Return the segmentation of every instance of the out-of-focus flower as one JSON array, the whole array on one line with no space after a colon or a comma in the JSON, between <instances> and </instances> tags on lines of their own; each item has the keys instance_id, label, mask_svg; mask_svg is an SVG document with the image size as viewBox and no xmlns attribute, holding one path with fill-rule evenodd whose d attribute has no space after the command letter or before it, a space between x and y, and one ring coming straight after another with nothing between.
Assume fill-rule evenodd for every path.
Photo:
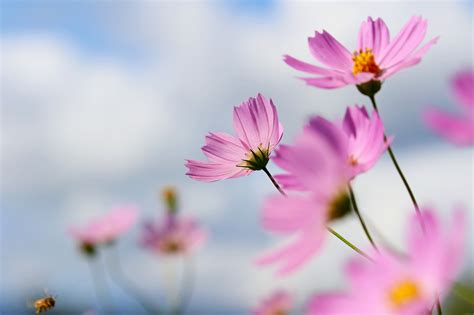
<instances>
[{"instance_id":1,"label":"out-of-focus flower","mask_svg":"<svg viewBox=\"0 0 474 315\"><path fill-rule=\"evenodd\" d=\"M272 196L264 202L262 219L264 227L278 233L295 235L293 242L263 256L256 262L260 264L280 263L278 274L282 275L294 271L300 267L319 250L326 234L326 224L331 221L342 217L350 211L350 201L347 191L347 186L351 177L351 170L347 158L347 145L345 136L340 127L320 117L315 117L305 128L303 132L292 146L283 145L279 147L274 158L275 163L289 173L277 176L279 180L285 187L306 192L305 194L289 193L287 197L279 195Z\"/></svg>"},{"instance_id":2,"label":"out-of-focus flower","mask_svg":"<svg viewBox=\"0 0 474 315\"><path fill-rule=\"evenodd\" d=\"M451 114L434 107L430 107L424 111L424 119L427 125L437 133L451 142L457 145L474 145L474 70L464 70L457 73L452 80L452 86L456 98L462 111L462 114Z\"/></svg>"},{"instance_id":3,"label":"out-of-focus flower","mask_svg":"<svg viewBox=\"0 0 474 315\"><path fill-rule=\"evenodd\" d=\"M384 127L382 122L375 110L370 117L365 107L354 106L347 108L343 123L343 130L347 137L348 161L351 167L354 176L367 171L374 166L380 157L385 151L393 139L391 136L386 142L384 139Z\"/></svg>"},{"instance_id":4,"label":"out-of-focus flower","mask_svg":"<svg viewBox=\"0 0 474 315\"><path fill-rule=\"evenodd\" d=\"M465 217L462 211L456 210L453 215L452 225L449 230L443 230L438 217L430 209L422 212L425 225L425 234L421 230L417 216L413 215L410 220L408 234L408 257L403 257L389 251L374 252L372 256L375 260L371 261L358 257L349 262L346 271L351 286L349 291L345 293L330 293L317 296L311 300L308 306L308 314L314 315L322 314L427 314L434 307L436 302L450 287L460 269L463 258L463 254L465 231Z\"/></svg>"},{"instance_id":5,"label":"out-of-focus flower","mask_svg":"<svg viewBox=\"0 0 474 315\"><path fill-rule=\"evenodd\" d=\"M292 299L290 294L285 291L279 290L274 293L270 296L262 301L260 305L250 314L255 315L285 315L289 314L291 309L292 303Z\"/></svg>"},{"instance_id":6,"label":"out-of-focus flower","mask_svg":"<svg viewBox=\"0 0 474 315\"><path fill-rule=\"evenodd\" d=\"M124 233L130 229L136 221L138 215L138 211L135 207L129 206L125 206L112 209L108 213L101 217L96 218L90 221L87 225L80 227L73 226L69 228L69 234L79 241L83 250L87 253L93 253L96 245L100 245L113 242Z\"/></svg>"},{"instance_id":7,"label":"out-of-focus flower","mask_svg":"<svg viewBox=\"0 0 474 315\"><path fill-rule=\"evenodd\" d=\"M188 170L187 175L192 178L200 181L209 182L247 175L253 171L265 168L271 153L281 140L283 129L278 120L277 110L271 99L268 100L260 94L255 98L251 98L237 107L234 107L233 120L234 129L237 133L237 137L224 133L210 133L206 138L206 145L201 149L210 161L204 162L189 160L185 163Z\"/></svg>"},{"instance_id":8,"label":"out-of-focus flower","mask_svg":"<svg viewBox=\"0 0 474 315\"><path fill-rule=\"evenodd\" d=\"M141 245L155 253L167 255L174 254L182 254L189 253L203 244L206 239L206 234L192 218L181 218L173 214L167 213L161 220L151 221L145 223L141 238Z\"/></svg>"},{"instance_id":9,"label":"out-of-focus flower","mask_svg":"<svg viewBox=\"0 0 474 315\"><path fill-rule=\"evenodd\" d=\"M422 57L438 39L434 38L417 50L425 36L427 28L427 21L418 16L413 16L394 38L390 40L389 31L383 20L379 18L375 21L370 17L362 23L359 32L357 50L352 54L340 43L326 31L316 32L314 37L308 38L310 52L316 59L328 68L324 68L307 63L286 55L283 60L293 68L316 76L308 78L301 78L309 85L325 89L337 88L353 84L364 90L371 89L363 94L369 93L373 95L380 89L380 83L384 80L402 69L412 66L420 62ZM369 82L379 83L366 86L362 85Z\"/></svg>"}]
</instances>

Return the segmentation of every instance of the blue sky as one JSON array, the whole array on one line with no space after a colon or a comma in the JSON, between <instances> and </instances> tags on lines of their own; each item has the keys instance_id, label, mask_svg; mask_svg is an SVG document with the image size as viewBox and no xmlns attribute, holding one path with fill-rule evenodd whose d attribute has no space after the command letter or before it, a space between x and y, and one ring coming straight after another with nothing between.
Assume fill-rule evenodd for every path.
<instances>
[{"instance_id":1,"label":"blue sky","mask_svg":"<svg viewBox=\"0 0 474 315\"><path fill-rule=\"evenodd\" d=\"M324 254L295 276L276 280L269 270L256 269L252 262L259 253L280 240L260 229L259 207L272 188L262 174L206 185L184 177L184 158L202 159L200 148L208 131L231 131L231 107L261 91L276 102L285 131L283 142L289 143L310 115L318 113L333 119L341 116L346 105L368 102L352 87L330 91L311 89L295 78L298 74L281 62L281 55L288 53L309 61L311 57L306 46L306 37L324 28L350 47L356 40L355 30L367 15L382 16L394 33L414 14L422 14L430 21L427 39L440 34L440 41L416 67L399 73L387 82L378 97L388 133L396 135L394 147L422 202L434 204L446 215L453 203L462 202L472 209L472 149L456 149L437 138L421 124L420 113L428 103L455 111L455 102L449 88L449 78L458 69L472 65L472 16L466 3L345 3L275 2L202 2L197 4L162 2L76 2L2 1L2 8L2 221L2 292L10 306L23 307L25 299L46 287L61 296L63 302L81 308L97 308L92 292L87 266L79 257L72 241L64 236L68 224L84 221L118 203L135 203L142 209L141 218L156 216L157 207L156 193L163 185L174 184L180 188L184 213L195 215L210 232L210 241L197 258L199 264L198 289L190 309L238 311L243 314L274 288L283 287L294 291L300 306L313 291L343 286L342 275L333 267L341 266L350 253L333 240L328 241ZM363 210L393 242L402 246L404 222L411 205L388 159L384 157L374 170L357 181L356 188ZM120 243L128 268L154 292L162 292L159 280L148 282L142 279L159 279L162 263L135 246L139 230L138 226ZM354 220L348 220L337 226L363 246L366 242ZM131 302L116 289L113 294L131 307ZM223 272L233 286L222 288ZM306 279L319 279L314 284Z\"/></svg>"}]
</instances>

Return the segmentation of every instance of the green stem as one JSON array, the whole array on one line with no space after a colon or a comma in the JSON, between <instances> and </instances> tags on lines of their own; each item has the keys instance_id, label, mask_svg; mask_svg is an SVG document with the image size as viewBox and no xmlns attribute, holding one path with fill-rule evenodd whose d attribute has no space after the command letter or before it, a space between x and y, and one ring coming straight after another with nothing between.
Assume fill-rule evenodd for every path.
<instances>
[{"instance_id":1,"label":"green stem","mask_svg":"<svg viewBox=\"0 0 474 315\"><path fill-rule=\"evenodd\" d=\"M113 306L110 302L110 296L107 285L106 280L104 277L104 273L99 269L101 262L97 260L101 258L99 257L94 257L94 258L87 258L90 269L96 296L100 307L102 307L104 314L108 314L109 312L114 315L115 311ZM91 261L95 258L95 261Z\"/></svg>"},{"instance_id":2,"label":"green stem","mask_svg":"<svg viewBox=\"0 0 474 315\"><path fill-rule=\"evenodd\" d=\"M330 232L343 242L352 249L361 255L368 259L372 261L372 259L365 253L334 230L332 228L328 227L327 228L329 232ZM281 194L286 197L287 196L286 194L281 188L268 170L267 168L263 168L264 171L270 179L274 185Z\"/></svg>"},{"instance_id":3,"label":"green stem","mask_svg":"<svg viewBox=\"0 0 474 315\"><path fill-rule=\"evenodd\" d=\"M284 196L286 196L286 194L279 185L271 174L265 166L262 170L264 171L271 181L278 191Z\"/></svg>"},{"instance_id":4,"label":"green stem","mask_svg":"<svg viewBox=\"0 0 474 315\"><path fill-rule=\"evenodd\" d=\"M140 295L134 288L135 288L130 282L123 271L121 262L119 256L118 250L115 246L115 248L110 248L105 258L106 258L107 268L112 279L118 286L130 296L135 299L137 303L141 305L141 306L147 313L152 314L159 314L159 311L156 311L154 307L150 306Z\"/></svg>"},{"instance_id":5,"label":"green stem","mask_svg":"<svg viewBox=\"0 0 474 315\"><path fill-rule=\"evenodd\" d=\"M178 315L183 314L186 310L191 300L194 287L195 277L195 264L191 256L187 257L183 257L184 271L182 277L181 292L178 298L178 304L175 310L172 314Z\"/></svg>"},{"instance_id":6,"label":"green stem","mask_svg":"<svg viewBox=\"0 0 474 315\"><path fill-rule=\"evenodd\" d=\"M425 231L425 227L424 224L419 207L414 194L402 170L401 169L390 145L388 145L387 150L392 161L398 173L401 178L408 193L414 206L416 212L421 226L423 231ZM378 109L375 99L374 95L369 96L375 111L380 115ZM383 135L386 142L387 138L385 134Z\"/></svg>"},{"instance_id":7,"label":"green stem","mask_svg":"<svg viewBox=\"0 0 474 315\"><path fill-rule=\"evenodd\" d=\"M376 250L378 250L377 246L376 246L364 221L359 210L356 200L355 195L353 191L352 187L350 184L348 185L350 194L351 201L354 211L356 214L358 218L367 237L374 248Z\"/></svg>"},{"instance_id":8,"label":"green stem","mask_svg":"<svg viewBox=\"0 0 474 315\"><path fill-rule=\"evenodd\" d=\"M334 230L330 227L327 227L328 231L338 238L340 240L343 242L352 249L359 254L372 261L373 261L371 257L361 250L356 246L350 242L340 234Z\"/></svg>"}]
</instances>

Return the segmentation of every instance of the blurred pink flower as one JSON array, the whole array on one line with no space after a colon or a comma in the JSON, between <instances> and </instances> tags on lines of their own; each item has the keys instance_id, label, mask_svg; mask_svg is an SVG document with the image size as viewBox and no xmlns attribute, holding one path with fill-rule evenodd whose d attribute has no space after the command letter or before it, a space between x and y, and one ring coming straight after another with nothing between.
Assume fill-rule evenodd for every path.
<instances>
[{"instance_id":1,"label":"blurred pink flower","mask_svg":"<svg viewBox=\"0 0 474 315\"><path fill-rule=\"evenodd\" d=\"M283 275L294 271L300 267L320 249L326 234L326 224L330 221L342 217L350 211L350 200L346 189L352 174L350 166L347 162L347 144L345 136L340 127L320 117L312 119L299 136L293 146L281 145L273 159L276 164L289 173L278 175L278 179L285 187L306 192L302 194L289 193L287 197L276 195L272 196L266 200L263 207L262 222L264 227L275 232L287 235L294 235L295 239L290 243L276 250L262 256L256 263L261 264L279 263L278 275Z\"/></svg>"},{"instance_id":2,"label":"blurred pink flower","mask_svg":"<svg viewBox=\"0 0 474 315\"><path fill-rule=\"evenodd\" d=\"M326 31L316 32L314 37L308 38L309 49L314 58L329 68L324 68L307 63L286 55L283 60L293 68L316 76L309 78L301 78L309 85L325 89L337 88L353 84L358 85L373 80L382 81L399 71L403 69L417 64L432 45L436 43L437 38L430 40L427 44L416 50L423 40L427 29L427 21L418 16L413 16L392 41L390 40L389 31L383 20L379 18L375 21L370 17L362 23L359 32L357 50L351 54L348 50Z\"/></svg>"},{"instance_id":3,"label":"blurred pink flower","mask_svg":"<svg viewBox=\"0 0 474 315\"><path fill-rule=\"evenodd\" d=\"M167 213L162 219L155 222L146 222L143 229L141 239L141 244L146 248L156 253L165 255L187 253L193 251L203 244L206 239L206 234L192 218L180 218L173 214Z\"/></svg>"},{"instance_id":4,"label":"blurred pink flower","mask_svg":"<svg viewBox=\"0 0 474 315\"><path fill-rule=\"evenodd\" d=\"M345 293L330 293L319 295L313 298L309 304L307 313L313 315L326 314L426 314L435 306L436 300L448 290L460 270L463 257L465 230L465 219L463 211L457 210L453 213L452 225L449 230L443 230L438 217L430 209L422 212L423 218L426 226L426 235L421 231L417 216L414 213L410 219L408 233L408 257L400 256L389 251L373 252L374 262L360 257L351 260L347 266L346 273L351 285L350 290Z\"/></svg>"},{"instance_id":5,"label":"blurred pink flower","mask_svg":"<svg viewBox=\"0 0 474 315\"><path fill-rule=\"evenodd\" d=\"M279 290L274 293L270 296L262 301L262 303L250 314L255 315L285 315L290 314L290 310L292 305L292 299L290 294L285 291Z\"/></svg>"},{"instance_id":6,"label":"blurred pink flower","mask_svg":"<svg viewBox=\"0 0 474 315\"><path fill-rule=\"evenodd\" d=\"M234 128L237 133L237 137L224 133L210 133L206 138L206 145L201 149L210 161L204 162L189 160L185 163L189 171L185 174L198 181L210 182L224 179L240 177L248 174L255 170L262 170L266 165L271 153L281 140L283 129L278 120L278 116L276 108L271 99L269 101L259 93L256 98L251 98L237 107L234 107L233 120Z\"/></svg>"},{"instance_id":7,"label":"blurred pink flower","mask_svg":"<svg viewBox=\"0 0 474 315\"><path fill-rule=\"evenodd\" d=\"M138 211L135 207L129 206L123 206L112 209L104 216L93 219L86 225L82 227L77 227L73 226L69 228L69 233L80 242L84 245L97 245L111 242L115 240L120 236L131 228L136 221L138 215Z\"/></svg>"},{"instance_id":8,"label":"blurred pink flower","mask_svg":"<svg viewBox=\"0 0 474 315\"><path fill-rule=\"evenodd\" d=\"M348 157L348 161L352 169L353 177L368 170L373 167L392 141L393 137L389 137L387 141L384 140L384 127L382 122L375 110L370 117L365 107L354 106L347 108L343 123L343 130L347 137Z\"/></svg>"},{"instance_id":9,"label":"blurred pink flower","mask_svg":"<svg viewBox=\"0 0 474 315\"><path fill-rule=\"evenodd\" d=\"M452 86L456 98L462 111L462 114L450 114L434 107L430 107L424 111L424 119L427 125L437 133L453 143L457 145L474 145L474 71L470 70L464 70L457 73L452 80Z\"/></svg>"}]
</instances>

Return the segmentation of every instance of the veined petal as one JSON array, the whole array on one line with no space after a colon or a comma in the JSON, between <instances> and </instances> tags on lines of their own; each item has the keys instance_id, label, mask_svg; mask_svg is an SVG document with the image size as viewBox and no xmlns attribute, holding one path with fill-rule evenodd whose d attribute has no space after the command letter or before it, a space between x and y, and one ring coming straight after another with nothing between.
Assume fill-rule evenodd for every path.
<instances>
[{"instance_id":1,"label":"veined petal","mask_svg":"<svg viewBox=\"0 0 474 315\"><path fill-rule=\"evenodd\" d=\"M288 55L284 55L284 62L293 68L307 73L321 75L327 76L331 76L339 72L337 71L319 67L299 60Z\"/></svg>"},{"instance_id":2,"label":"veined petal","mask_svg":"<svg viewBox=\"0 0 474 315\"><path fill-rule=\"evenodd\" d=\"M308 85L318 87L320 88L331 89L342 87L347 85L349 84L335 77L319 77L317 78L299 78L304 81L308 84Z\"/></svg>"},{"instance_id":3,"label":"veined petal","mask_svg":"<svg viewBox=\"0 0 474 315\"><path fill-rule=\"evenodd\" d=\"M186 167L189 169L186 175L196 180L207 182L211 182L219 180L239 177L250 174L251 170L239 167L234 164L224 164L209 162L204 162L192 160L188 160L186 163Z\"/></svg>"},{"instance_id":4,"label":"veined petal","mask_svg":"<svg viewBox=\"0 0 474 315\"><path fill-rule=\"evenodd\" d=\"M282 133L281 126L278 121L278 117L276 109L272 102L267 100L260 94L255 98L251 98L239 106L234 108L234 127L240 140L247 150L255 150L260 147L271 149L270 146L275 146L279 142Z\"/></svg>"},{"instance_id":5,"label":"veined petal","mask_svg":"<svg viewBox=\"0 0 474 315\"><path fill-rule=\"evenodd\" d=\"M223 133L210 133L206 138L206 145L202 147L202 150L209 159L211 161L219 163L231 164L236 165L246 157L245 155L247 151L244 149L240 141L236 138L230 135Z\"/></svg>"},{"instance_id":6,"label":"veined petal","mask_svg":"<svg viewBox=\"0 0 474 315\"><path fill-rule=\"evenodd\" d=\"M418 46L425 37L427 26L427 21L422 19L421 16L416 16L411 18L397 35L384 50L380 53L380 57L377 58L377 62L383 69L388 68L400 62L409 56Z\"/></svg>"},{"instance_id":7,"label":"veined petal","mask_svg":"<svg viewBox=\"0 0 474 315\"><path fill-rule=\"evenodd\" d=\"M346 72L352 68L352 56L350 52L341 44L333 37L325 31L321 32L323 33L316 32L314 37L308 38L308 42L310 50L314 57L324 64L330 67Z\"/></svg>"},{"instance_id":8,"label":"veined petal","mask_svg":"<svg viewBox=\"0 0 474 315\"><path fill-rule=\"evenodd\" d=\"M367 21L362 22L359 33L358 42L358 51L365 51L366 48L371 48L375 56L378 56L381 51L388 45L389 41L389 31L383 20L379 18L375 21L370 17L368 17Z\"/></svg>"}]
</instances>

